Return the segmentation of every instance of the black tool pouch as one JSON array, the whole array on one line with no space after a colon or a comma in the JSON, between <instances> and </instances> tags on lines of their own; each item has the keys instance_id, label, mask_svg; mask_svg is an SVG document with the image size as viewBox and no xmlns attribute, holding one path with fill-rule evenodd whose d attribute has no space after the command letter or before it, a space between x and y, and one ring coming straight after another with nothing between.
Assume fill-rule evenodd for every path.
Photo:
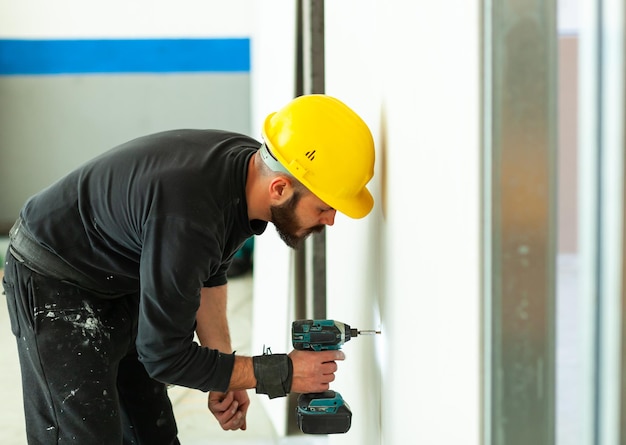
<instances>
[{"instance_id":1,"label":"black tool pouch","mask_svg":"<svg viewBox=\"0 0 626 445\"><path fill-rule=\"evenodd\" d=\"M267 394L270 399L278 397L282 397L289 393L291 389L293 374L293 365L291 360L287 354L266 354L259 356L254 356L253 360L254 374L257 380L256 393L261 394Z\"/></svg>"}]
</instances>

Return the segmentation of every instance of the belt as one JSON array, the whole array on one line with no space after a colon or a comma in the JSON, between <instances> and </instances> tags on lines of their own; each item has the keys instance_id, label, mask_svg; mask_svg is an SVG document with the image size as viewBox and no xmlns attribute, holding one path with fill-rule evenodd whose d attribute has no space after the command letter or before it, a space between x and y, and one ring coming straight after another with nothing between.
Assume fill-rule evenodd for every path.
<instances>
[{"instance_id":1,"label":"belt","mask_svg":"<svg viewBox=\"0 0 626 445\"><path fill-rule=\"evenodd\" d=\"M102 288L97 283L84 274L75 269L49 250L39 244L28 232L24 226L21 218L18 218L14 225L9 232L9 251L16 260L35 272L41 275L78 286L90 291L106 295L106 293L96 289Z\"/></svg>"}]
</instances>

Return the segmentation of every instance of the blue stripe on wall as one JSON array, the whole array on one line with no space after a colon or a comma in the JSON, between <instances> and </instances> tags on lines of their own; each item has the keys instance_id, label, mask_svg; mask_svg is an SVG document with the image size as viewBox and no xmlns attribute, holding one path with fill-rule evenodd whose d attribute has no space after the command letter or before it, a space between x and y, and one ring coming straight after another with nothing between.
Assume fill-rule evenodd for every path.
<instances>
[{"instance_id":1,"label":"blue stripe on wall","mask_svg":"<svg viewBox=\"0 0 626 445\"><path fill-rule=\"evenodd\" d=\"M65 40L32 40L0 39L0 75L43 75L66 74L124 73L171 73L194 72L250 72L250 41L247 37L234 39L135 39Z\"/></svg>"}]
</instances>

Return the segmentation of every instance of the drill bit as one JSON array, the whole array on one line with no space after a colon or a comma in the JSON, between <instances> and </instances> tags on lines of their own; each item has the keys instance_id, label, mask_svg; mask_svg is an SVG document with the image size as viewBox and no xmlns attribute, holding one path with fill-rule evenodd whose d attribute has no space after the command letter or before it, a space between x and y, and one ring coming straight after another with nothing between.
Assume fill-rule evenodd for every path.
<instances>
[{"instance_id":1,"label":"drill bit","mask_svg":"<svg viewBox=\"0 0 626 445\"><path fill-rule=\"evenodd\" d=\"M350 330L349 328L350 335L347 337L355 337L358 335L372 335L381 334L381 330L359 330L355 328L351 328Z\"/></svg>"},{"instance_id":2,"label":"drill bit","mask_svg":"<svg viewBox=\"0 0 626 445\"><path fill-rule=\"evenodd\" d=\"M381 334L381 331L379 330L358 330L357 333L359 335L372 335Z\"/></svg>"}]
</instances>

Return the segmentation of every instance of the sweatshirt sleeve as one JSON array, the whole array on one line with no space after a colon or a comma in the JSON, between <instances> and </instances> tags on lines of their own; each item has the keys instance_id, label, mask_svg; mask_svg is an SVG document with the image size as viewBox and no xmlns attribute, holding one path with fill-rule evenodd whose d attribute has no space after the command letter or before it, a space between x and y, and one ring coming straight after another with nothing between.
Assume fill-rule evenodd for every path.
<instances>
[{"instance_id":1,"label":"sweatshirt sleeve","mask_svg":"<svg viewBox=\"0 0 626 445\"><path fill-rule=\"evenodd\" d=\"M198 389L202 391L227 391L234 363L234 355L200 346L194 340L196 314L200 301L200 290L204 282L210 282L211 271L219 271L221 264L221 252L219 244L207 231L191 227L183 221L171 218L146 222L143 248L140 265L141 287L138 326L136 345L139 358L152 378L167 383Z\"/></svg>"}]
</instances>

